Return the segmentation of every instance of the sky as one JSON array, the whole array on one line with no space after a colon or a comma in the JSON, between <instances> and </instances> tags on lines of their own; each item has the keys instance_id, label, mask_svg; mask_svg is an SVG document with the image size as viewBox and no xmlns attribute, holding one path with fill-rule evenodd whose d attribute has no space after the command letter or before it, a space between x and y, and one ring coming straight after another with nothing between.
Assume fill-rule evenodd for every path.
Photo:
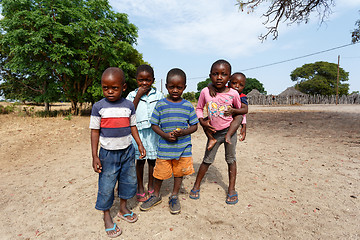
<instances>
[{"instance_id":1,"label":"sky","mask_svg":"<svg viewBox=\"0 0 360 240\"><path fill-rule=\"evenodd\" d=\"M153 67L155 72L155 87L166 92L164 85L167 72L174 67L183 69L187 76L187 88L185 92L196 91L197 83L204 80L208 77L210 69L212 63L219 59L224 59L230 62L233 72L242 71L247 77L255 78L261 82L268 94L276 95L295 84L290 78L291 72L302 65L319 61L324 61L337 64L340 55L340 67L349 73L350 94L353 91L360 91L360 43L338 48L351 43L351 33L355 28L355 22L360 19L360 0L335 0L336 4L332 9L332 14L321 25L317 13L312 14L308 23L294 24L289 27L286 23L280 24L278 40L272 40L271 35L263 43L258 39L259 35L266 33L266 27L262 24L266 19L260 16L266 11L265 5L260 7L252 13L247 14L246 10L241 12L236 4L236 0L199 0L195 1L167 0L109 0L110 4L116 12L127 13L129 21L138 27L138 39L135 48L143 55L143 59ZM284 62L277 64L273 63Z\"/></svg>"}]
</instances>

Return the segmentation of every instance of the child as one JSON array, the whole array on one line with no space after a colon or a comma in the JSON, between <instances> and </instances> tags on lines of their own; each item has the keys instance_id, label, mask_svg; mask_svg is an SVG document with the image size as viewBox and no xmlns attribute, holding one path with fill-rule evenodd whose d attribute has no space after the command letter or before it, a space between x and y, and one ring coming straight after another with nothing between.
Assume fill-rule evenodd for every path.
<instances>
[{"instance_id":1,"label":"child","mask_svg":"<svg viewBox=\"0 0 360 240\"><path fill-rule=\"evenodd\" d=\"M248 111L248 107L247 96L244 94L242 92L245 87L246 81L246 77L243 73L237 72L232 74L229 81L228 86L234 90L238 91L242 105L241 104L241 109L237 110L229 106L227 110L225 110L224 114L225 116L232 115L234 119L231 123L228 131L225 136L225 142L231 144L230 138L236 132L240 125L242 125L240 132L240 136L239 140L244 142L246 135L246 115L245 115ZM209 131L205 132L209 139L209 144L206 149L210 150L216 144L216 140ZM215 88L211 82L208 86L210 95L211 97L215 97L217 93Z\"/></svg>"},{"instance_id":2,"label":"child","mask_svg":"<svg viewBox=\"0 0 360 240\"><path fill-rule=\"evenodd\" d=\"M97 200L95 208L104 212L104 218L105 230L110 238L119 236L122 231L113 221L110 215L110 209L113 203L114 197L114 190L116 182L118 182L118 195L120 199L120 212L116 215L127 222L135 222L138 216L128 209L126 205L128 199L132 198L135 194L137 184L136 180L135 159L134 157L135 153L134 147L131 142L131 134L135 140L142 158L147 154L141 142L136 126L135 108L132 102L121 97L122 92L126 90L125 76L122 70L118 68L112 67L105 70L102 75L101 82L103 93L105 98L95 103L92 109L90 122L91 136L91 145L94 171L99 173L98 192ZM101 147L98 156L98 147L99 141Z\"/></svg>"},{"instance_id":3,"label":"child","mask_svg":"<svg viewBox=\"0 0 360 240\"><path fill-rule=\"evenodd\" d=\"M154 192L147 201L140 206L141 210L146 211L150 209L161 202L160 190L163 180L167 179L174 175L174 184L172 192L169 198L170 213L175 214L180 213L181 208L178 196L182 181L183 176L194 173L192 156L191 134L197 130L197 126L198 120L194 109L191 103L181 98L181 96L186 87L186 75L181 69L175 68L168 72L166 82L166 87L170 96L159 101L155 108L151 120L152 128L160 137L159 142L158 153L154 170Z\"/></svg>"},{"instance_id":4,"label":"child","mask_svg":"<svg viewBox=\"0 0 360 240\"><path fill-rule=\"evenodd\" d=\"M236 132L240 125L242 126L240 132L240 136L239 140L244 142L246 135L246 115L245 115L248 111L248 105L247 96L241 92L244 90L246 82L246 77L243 73L237 72L231 75L228 86L231 88L235 89L239 94L241 102L241 109L244 109L243 115L237 115L233 116L234 118L225 137L225 141L228 142L231 136ZM228 111L231 115L234 109L230 107Z\"/></svg>"},{"instance_id":5,"label":"child","mask_svg":"<svg viewBox=\"0 0 360 240\"><path fill-rule=\"evenodd\" d=\"M230 78L229 87L234 89L238 91L240 96L241 102L242 102L241 109L235 109L230 106L223 112L225 116L233 115L233 120L230 125L228 131L225 136L225 142L231 144L231 137L237 130L241 122L242 126L240 137L240 141L243 141L245 139L246 131L246 117L245 115L248 111L247 95L241 93L245 86L246 78L244 74L240 73L234 73ZM208 138L207 149L210 151L215 145L217 141L209 130L204 128L205 133ZM208 86L209 90L210 97L215 97L217 93L217 90L211 82ZM203 119L206 121L209 119L207 117ZM233 79L234 83L232 85L231 83Z\"/></svg>"},{"instance_id":6,"label":"child","mask_svg":"<svg viewBox=\"0 0 360 240\"><path fill-rule=\"evenodd\" d=\"M233 120L232 115L225 116L225 112L231 104L237 109L241 109L241 102L238 92L233 89L226 87L228 81L231 73L231 66L226 60L217 60L211 67L210 73L209 75L213 85L217 91L216 97L211 97L209 94L209 88L207 87L201 91L196 111L200 123L205 130L213 134L216 141L214 147L210 150L206 150L204 157L199 169L193 188L190 193L189 197L193 199L198 199L200 196L200 184L209 167L213 163L217 151L220 145L224 142L225 152L225 159L228 165L229 185L226 203L231 204L236 204L238 201L238 196L235 190L236 174L237 169L236 164L236 151L235 153L237 138L235 133L230 138L231 144L225 142L225 137L232 120ZM208 105L209 120L204 120L203 113L203 109L205 105Z\"/></svg>"},{"instance_id":7,"label":"child","mask_svg":"<svg viewBox=\"0 0 360 240\"><path fill-rule=\"evenodd\" d=\"M146 150L148 166L148 194L150 195L154 192L153 183L153 171L157 154L157 147L159 139L159 136L152 130L150 120L152 113L157 102L164 97L162 93L151 87L155 80L153 68L148 65L140 65L137 69L136 78L138 87L135 91L130 92L126 99L127 99L133 102L136 110L137 129L138 129L140 138ZM146 196L143 183L144 167L146 159L139 159L140 155L135 146L136 168L138 186L137 187L137 199L139 202L143 202L147 200L147 196ZM135 140L133 143L136 146Z\"/></svg>"}]
</instances>

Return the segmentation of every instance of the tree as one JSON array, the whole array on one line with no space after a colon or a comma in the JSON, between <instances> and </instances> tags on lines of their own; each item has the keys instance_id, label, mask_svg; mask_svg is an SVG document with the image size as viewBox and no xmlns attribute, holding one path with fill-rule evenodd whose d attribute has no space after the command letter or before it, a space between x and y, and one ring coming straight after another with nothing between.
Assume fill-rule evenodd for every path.
<instances>
[{"instance_id":1,"label":"tree","mask_svg":"<svg viewBox=\"0 0 360 240\"><path fill-rule=\"evenodd\" d=\"M183 93L182 98L191 102L196 102L197 99L196 96L195 92L185 92L187 93Z\"/></svg>"},{"instance_id":2,"label":"tree","mask_svg":"<svg viewBox=\"0 0 360 240\"><path fill-rule=\"evenodd\" d=\"M324 95L332 95L336 94L337 76L337 64L333 63L325 62L318 62L307 64L305 64L301 67L297 68L293 71L292 71L290 76L292 81L297 81L295 88L304 93L313 95L317 94ZM341 82L349 81L348 80L349 73L345 71L340 67L339 70L339 85L338 90L339 95L348 95L349 88L349 84Z\"/></svg>"},{"instance_id":3,"label":"tree","mask_svg":"<svg viewBox=\"0 0 360 240\"><path fill-rule=\"evenodd\" d=\"M261 93L266 94L265 88L264 88L262 83L260 82L255 78L247 78L246 81L245 87L243 91L244 94L248 94L251 90L256 89Z\"/></svg>"},{"instance_id":4,"label":"tree","mask_svg":"<svg viewBox=\"0 0 360 240\"><path fill-rule=\"evenodd\" d=\"M240 10L244 12L244 8L248 8L248 13L254 11L258 7L264 3L270 3L269 7L263 15L266 19L263 24L267 27L268 31L265 35L260 35L260 40L266 40L269 34L273 35L273 39L277 39L278 35L278 27L281 22L288 22L288 26L295 23L308 23L311 13L317 12L321 24L332 12L331 8L335 6L335 0L266 0L236 0ZM357 21L358 28L353 31L352 35L352 39L353 43L359 41L360 20ZM274 24L270 26L268 26L269 24Z\"/></svg>"},{"instance_id":5,"label":"tree","mask_svg":"<svg viewBox=\"0 0 360 240\"><path fill-rule=\"evenodd\" d=\"M132 46L136 43L137 33L137 27L129 22L126 14L116 13L112 10L107 0L55 0L51 1L31 0L15 1L9 0L0 1L4 18L0 20L1 33L0 42L1 63L0 72L5 83L1 85L2 93L8 94L11 90L19 88L19 95L23 98L40 102L50 102L57 99L61 94L72 102L72 113L77 113L79 105L86 101L94 102L99 99L98 91L101 74L108 66L117 66L123 68L129 87L128 92L136 85L135 79L136 66L143 64L142 55Z\"/></svg>"}]
</instances>

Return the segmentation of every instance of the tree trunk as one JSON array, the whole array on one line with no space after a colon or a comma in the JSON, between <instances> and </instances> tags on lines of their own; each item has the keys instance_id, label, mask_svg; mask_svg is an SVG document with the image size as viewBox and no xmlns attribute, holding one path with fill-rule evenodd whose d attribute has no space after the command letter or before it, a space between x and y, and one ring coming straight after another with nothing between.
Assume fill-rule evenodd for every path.
<instances>
[{"instance_id":1,"label":"tree trunk","mask_svg":"<svg viewBox=\"0 0 360 240\"><path fill-rule=\"evenodd\" d=\"M50 104L47 102L45 102L45 110L46 112L50 111Z\"/></svg>"},{"instance_id":2,"label":"tree trunk","mask_svg":"<svg viewBox=\"0 0 360 240\"><path fill-rule=\"evenodd\" d=\"M77 115L78 114L78 110L77 101L73 100L71 100L71 114L73 115Z\"/></svg>"}]
</instances>

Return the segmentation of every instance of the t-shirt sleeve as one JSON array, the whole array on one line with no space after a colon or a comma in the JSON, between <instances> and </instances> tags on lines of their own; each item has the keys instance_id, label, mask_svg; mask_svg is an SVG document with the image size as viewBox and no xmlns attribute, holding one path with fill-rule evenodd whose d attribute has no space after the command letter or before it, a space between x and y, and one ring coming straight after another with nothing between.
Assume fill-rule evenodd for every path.
<instances>
[{"instance_id":1,"label":"t-shirt sleeve","mask_svg":"<svg viewBox=\"0 0 360 240\"><path fill-rule=\"evenodd\" d=\"M197 116L197 115L194 108L190 102L189 103L190 112L189 115L189 125L191 126L197 124L199 122Z\"/></svg>"},{"instance_id":2,"label":"t-shirt sleeve","mask_svg":"<svg viewBox=\"0 0 360 240\"><path fill-rule=\"evenodd\" d=\"M248 103L247 96L245 95L241 96L240 95L241 103L248 105Z\"/></svg>"},{"instance_id":3,"label":"t-shirt sleeve","mask_svg":"<svg viewBox=\"0 0 360 240\"><path fill-rule=\"evenodd\" d=\"M101 118L101 114L100 116L99 111L98 104L94 104L92 108L90 119L90 121L89 128L92 129L100 129Z\"/></svg>"},{"instance_id":4,"label":"t-shirt sleeve","mask_svg":"<svg viewBox=\"0 0 360 240\"><path fill-rule=\"evenodd\" d=\"M130 126L136 126L136 113L134 105L131 101L130 104L130 108L131 112L130 119Z\"/></svg>"},{"instance_id":5,"label":"t-shirt sleeve","mask_svg":"<svg viewBox=\"0 0 360 240\"><path fill-rule=\"evenodd\" d=\"M196 109L196 112L197 118L202 118L204 117L203 112L203 111L205 104L205 89L203 89L200 93L200 94L198 102Z\"/></svg>"},{"instance_id":6,"label":"t-shirt sleeve","mask_svg":"<svg viewBox=\"0 0 360 240\"><path fill-rule=\"evenodd\" d=\"M155 125L159 125L160 115L158 108L159 110L159 102L158 102L155 107L152 114L150 121L151 124Z\"/></svg>"}]
</instances>

